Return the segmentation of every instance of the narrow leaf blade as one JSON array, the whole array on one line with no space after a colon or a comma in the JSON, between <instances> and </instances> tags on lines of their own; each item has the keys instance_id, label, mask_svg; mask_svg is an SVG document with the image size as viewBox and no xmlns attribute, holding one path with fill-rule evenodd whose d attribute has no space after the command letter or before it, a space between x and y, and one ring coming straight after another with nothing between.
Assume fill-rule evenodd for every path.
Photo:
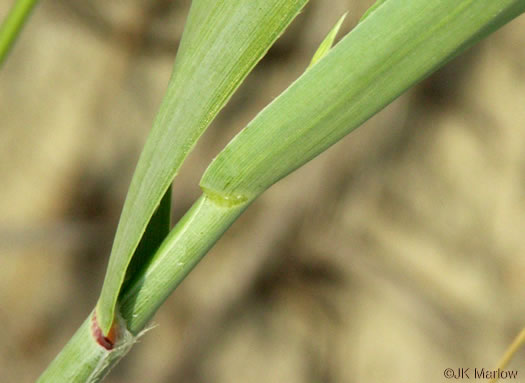
<instances>
[{"instance_id":1,"label":"narrow leaf blade","mask_svg":"<svg viewBox=\"0 0 525 383\"><path fill-rule=\"evenodd\" d=\"M2 22L0 26L0 67L3 65L12 47L30 15L38 0L16 0L7 15Z\"/></svg>"}]
</instances>

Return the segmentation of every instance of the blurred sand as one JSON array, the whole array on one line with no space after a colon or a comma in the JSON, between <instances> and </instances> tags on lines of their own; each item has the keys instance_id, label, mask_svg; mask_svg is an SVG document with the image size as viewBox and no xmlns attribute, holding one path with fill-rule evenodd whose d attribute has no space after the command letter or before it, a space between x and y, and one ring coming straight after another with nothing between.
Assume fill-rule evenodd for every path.
<instances>
[{"instance_id":1,"label":"blurred sand","mask_svg":"<svg viewBox=\"0 0 525 383\"><path fill-rule=\"evenodd\" d=\"M111 374L106 382L306 382L443 382L444 368L491 368L525 322L525 239L525 153L525 21L522 16L406 94L350 136L270 190L246 212L162 308L154 321L158 324ZM32 382L61 348L96 302L118 217L135 163L165 88L190 1L49 1L40 3L0 76L0 107L3 121L0 133L0 307L0 382ZM207 164L239 129L303 71L319 42L342 13L351 11L344 30L349 31L372 1L313 0L248 79L203 138L174 183L174 218L179 218L199 194L198 181ZM510 367L519 371L519 381L525 381L525 353L522 349ZM11 2L0 0L0 15L4 15Z\"/></svg>"}]
</instances>

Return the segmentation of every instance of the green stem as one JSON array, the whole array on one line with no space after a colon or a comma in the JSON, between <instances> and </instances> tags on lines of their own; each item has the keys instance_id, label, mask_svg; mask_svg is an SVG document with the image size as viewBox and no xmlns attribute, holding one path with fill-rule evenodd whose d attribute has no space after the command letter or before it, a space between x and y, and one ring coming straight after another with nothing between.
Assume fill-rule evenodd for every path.
<instances>
[{"instance_id":1,"label":"green stem","mask_svg":"<svg viewBox=\"0 0 525 383\"><path fill-rule=\"evenodd\" d=\"M93 383L101 381L111 369L129 350L136 340L126 329L124 325L119 326L120 330L118 342L112 350L107 350L95 341L92 329L92 323L94 312L92 312L80 327L74 335L37 381L37 383Z\"/></svg>"},{"instance_id":2,"label":"green stem","mask_svg":"<svg viewBox=\"0 0 525 383\"><path fill-rule=\"evenodd\" d=\"M0 26L0 67L1 67L7 56L16 39L20 33L23 26L37 2L37 0L17 0Z\"/></svg>"}]
</instances>

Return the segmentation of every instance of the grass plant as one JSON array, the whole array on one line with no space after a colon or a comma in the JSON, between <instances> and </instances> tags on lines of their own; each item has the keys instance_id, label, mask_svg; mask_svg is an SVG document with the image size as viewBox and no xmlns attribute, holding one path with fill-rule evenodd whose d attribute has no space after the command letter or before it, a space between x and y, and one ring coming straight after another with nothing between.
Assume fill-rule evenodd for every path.
<instances>
[{"instance_id":1,"label":"grass plant","mask_svg":"<svg viewBox=\"0 0 525 383\"><path fill-rule=\"evenodd\" d=\"M69 342L41 376L39 382L99 382L134 344L160 306L236 219L269 187L334 144L375 114L413 85L486 36L525 11L525 0L379 0L362 18L356 27L332 48L333 43L343 19L339 21L320 46L310 65L296 81L251 121L213 160L201 179L202 194L180 221L170 229L171 185L183 162L200 137L252 69L306 4L308 0L193 0L167 91L133 176L116 234L101 294L96 306ZM35 1L19 1L1 31L1 47L9 47Z\"/></svg>"}]
</instances>

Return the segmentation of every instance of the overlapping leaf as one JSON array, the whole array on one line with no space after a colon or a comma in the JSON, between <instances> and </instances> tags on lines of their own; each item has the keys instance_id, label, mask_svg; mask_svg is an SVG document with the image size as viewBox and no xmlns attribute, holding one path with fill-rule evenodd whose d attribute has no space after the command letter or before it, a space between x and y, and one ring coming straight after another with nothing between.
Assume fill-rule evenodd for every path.
<instances>
[{"instance_id":1,"label":"overlapping leaf","mask_svg":"<svg viewBox=\"0 0 525 383\"><path fill-rule=\"evenodd\" d=\"M129 263L150 219L184 160L198 139L246 76L308 0L193 0L191 8L168 89L134 174L117 231L101 295L97 305L97 315L101 329L107 334L113 321L118 297Z\"/></svg>"},{"instance_id":2,"label":"overlapping leaf","mask_svg":"<svg viewBox=\"0 0 525 383\"><path fill-rule=\"evenodd\" d=\"M376 7L341 41L320 61L312 67L240 132L214 160L205 173L201 181L202 190L216 199L232 200L251 200L282 178L329 147L384 107L409 87L439 67L466 48L525 10L525 0L388 0L378 2Z\"/></svg>"}]
</instances>

